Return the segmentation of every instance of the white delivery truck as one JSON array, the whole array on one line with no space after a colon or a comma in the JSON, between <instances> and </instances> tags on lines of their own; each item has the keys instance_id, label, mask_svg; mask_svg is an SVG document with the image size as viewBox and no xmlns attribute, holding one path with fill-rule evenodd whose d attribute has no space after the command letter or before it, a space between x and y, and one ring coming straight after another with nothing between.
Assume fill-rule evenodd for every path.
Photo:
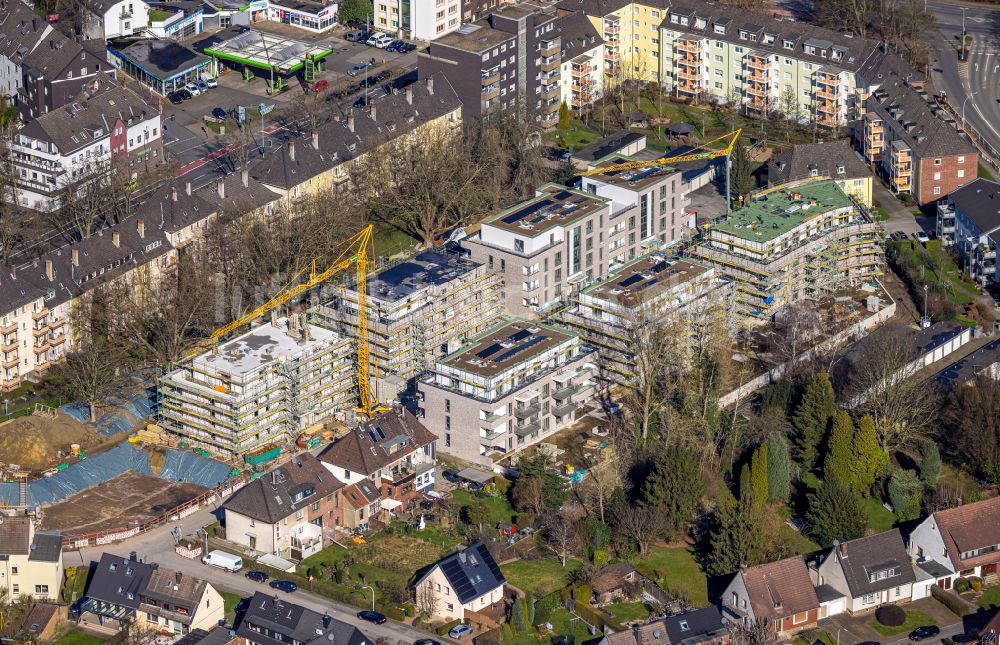
<instances>
[{"instance_id":1,"label":"white delivery truck","mask_svg":"<svg viewBox=\"0 0 1000 645\"><path fill-rule=\"evenodd\" d=\"M202 563L221 568L231 572L236 572L242 569L243 565L241 557L219 550L213 550L202 558Z\"/></svg>"}]
</instances>

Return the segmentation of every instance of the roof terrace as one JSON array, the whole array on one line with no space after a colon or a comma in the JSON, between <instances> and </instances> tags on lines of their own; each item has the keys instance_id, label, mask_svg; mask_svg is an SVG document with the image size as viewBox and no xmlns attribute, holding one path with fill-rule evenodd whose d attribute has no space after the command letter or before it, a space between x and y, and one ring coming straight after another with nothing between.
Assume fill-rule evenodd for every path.
<instances>
[{"instance_id":1,"label":"roof terrace","mask_svg":"<svg viewBox=\"0 0 1000 645\"><path fill-rule=\"evenodd\" d=\"M428 287L444 285L476 269L480 263L456 255L433 251L425 251L403 262L379 271L368 278L367 289L369 297L394 303Z\"/></svg>"},{"instance_id":2,"label":"roof terrace","mask_svg":"<svg viewBox=\"0 0 1000 645\"><path fill-rule=\"evenodd\" d=\"M669 293L684 283L689 282L708 272L709 268L686 259L670 258L661 253L653 253L621 267L604 280L585 289L584 293L628 308L648 301L665 292Z\"/></svg>"},{"instance_id":3,"label":"roof terrace","mask_svg":"<svg viewBox=\"0 0 1000 645\"><path fill-rule=\"evenodd\" d=\"M573 338L572 335L559 331L547 325L520 320L513 320L485 332L463 348L441 360L442 364L484 377L492 377L518 364L529 360L548 350Z\"/></svg>"},{"instance_id":4,"label":"roof terrace","mask_svg":"<svg viewBox=\"0 0 1000 645\"><path fill-rule=\"evenodd\" d=\"M610 172L591 175L590 178L597 179L605 183L627 188L631 190L641 190L658 181L677 172L677 168L672 165L663 165L650 162L649 166L627 170ZM598 164L595 168L600 168L634 161L638 159L621 156L614 156Z\"/></svg>"},{"instance_id":5,"label":"roof terrace","mask_svg":"<svg viewBox=\"0 0 1000 645\"><path fill-rule=\"evenodd\" d=\"M543 187L544 194L516 205L488 219L484 224L531 237L541 234L556 226L564 226L601 209L607 208L608 200L589 194L553 185Z\"/></svg>"},{"instance_id":6,"label":"roof terrace","mask_svg":"<svg viewBox=\"0 0 1000 645\"><path fill-rule=\"evenodd\" d=\"M832 210L854 206L852 200L832 181L822 181L770 193L732 212L730 216L713 224L713 228L750 241L766 242L775 239L814 218Z\"/></svg>"}]
</instances>

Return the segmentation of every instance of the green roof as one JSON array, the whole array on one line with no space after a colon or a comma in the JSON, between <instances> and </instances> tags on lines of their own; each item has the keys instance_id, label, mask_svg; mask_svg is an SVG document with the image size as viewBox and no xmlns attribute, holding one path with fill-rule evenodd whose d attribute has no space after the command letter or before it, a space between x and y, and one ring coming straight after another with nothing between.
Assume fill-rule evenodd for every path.
<instances>
[{"instance_id":1,"label":"green roof","mask_svg":"<svg viewBox=\"0 0 1000 645\"><path fill-rule=\"evenodd\" d=\"M712 225L717 229L750 241L770 241L792 230L803 223L817 216L830 211L854 205L852 201L839 187L835 181L829 180L776 191L732 212L728 219L722 220Z\"/></svg>"}]
</instances>

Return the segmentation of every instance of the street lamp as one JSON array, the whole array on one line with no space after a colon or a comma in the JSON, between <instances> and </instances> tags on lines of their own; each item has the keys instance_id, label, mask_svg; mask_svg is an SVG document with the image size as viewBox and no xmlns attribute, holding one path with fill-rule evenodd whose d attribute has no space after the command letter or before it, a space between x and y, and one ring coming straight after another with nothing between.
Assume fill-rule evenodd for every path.
<instances>
[{"instance_id":1,"label":"street lamp","mask_svg":"<svg viewBox=\"0 0 1000 645\"><path fill-rule=\"evenodd\" d=\"M962 36L960 46L961 47L959 60L964 61L966 60L966 25L965 20L967 7L963 6L961 7L962 15Z\"/></svg>"},{"instance_id":2,"label":"street lamp","mask_svg":"<svg viewBox=\"0 0 1000 645\"><path fill-rule=\"evenodd\" d=\"M970 94L966 97L962 104L961 116L962 120L962 124L963 130L966 126L965 113L965 106L967 101L974 96L980 92L978 89L977 91Z\"/></svg>"},{"instance_id":3,"label":"street lamp","mask_svg":"<svg viewBox=\"0 0 1000 645\"><path fill-rule=\"evenodd\" d=\"M369 585L362 585L361 588L364 589L368 589L371 591L372 595L372 610L374 613L375 609L375 595L373 587Z\"/></svg>"},{"instance_id":4,"label":"street lamp","mask_svg":"<svg viewBox=\"0 0 1000 645\"><path fill-rule=\"evenodd\" d=\"M837 645L840 645L840 635L841 631L845 628L840 627L842 628L838 628L837 635Z\"/></svg>"}]
</instances>

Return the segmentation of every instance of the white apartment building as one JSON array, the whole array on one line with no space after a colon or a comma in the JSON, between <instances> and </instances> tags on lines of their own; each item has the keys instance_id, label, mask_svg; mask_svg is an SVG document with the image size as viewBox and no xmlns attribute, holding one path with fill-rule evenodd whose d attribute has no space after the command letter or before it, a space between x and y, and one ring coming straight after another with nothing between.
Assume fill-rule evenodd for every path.
<instances>
[{"instance_id":1,"label":"white apartment building","mask_svg":"<svg viewBox=\"0 0 1000 645\"><path fill-rule=\"evenodd\" d=\"M400 38L430 41L457 30L461 25L461 0L374 0L374 28Z\"/></svg>"},{"instance_id":2,"label":"white apartment building","mask_svg":"<svg viewBox=\"0 0 1000 645\"><path fill-rule=\"evenodd\" d=\"M99 0L86 5L86 16L84 22L84 36L89 39L104 40L140 34L147 26L149 22L149 6L141 0Z\"/></svg>"},{"instance_id":3,"label":"white apartment building","mask_svg":"<svg viewBox=\"0 0 1000 645\"><path fill-rule=\"evenodd\" d=\"M0 93L9 99L15 99L23 83L23 64L26 56L37 47L53 28L32 10L31 3L23 0L1 0L0 5L0 61Z\"/></svg>"},{"instance_id":4,"label":"white apartment building","mask_svg":"<svg viewBox=\"0 0 1000 645\"><path fill-rule=\"evenodd\" d=\"M582 13L571 13L557 19L556 26L560 32L562 48L562 59L560 70L561 101L574 111L587 109L602 97L604 92L604 41L588 18Z\"/></svg>"},{"instance_id":5,"label":"white apartment building","mask_svg":"<svg viewBox=\"0 0 1000 645\"><path fill-rule=\"evenodd\" d=\"M594 351L583 343L577 335L540 323L514 318L472 339L467 346L437 362L433 372L418 384L418 391L423 398L424 426L444 441L437 447L442 451L468 461L483 464L539 441L572 423L579 408L592 396L596 368Z\"/></svg>"}]
</instances>

